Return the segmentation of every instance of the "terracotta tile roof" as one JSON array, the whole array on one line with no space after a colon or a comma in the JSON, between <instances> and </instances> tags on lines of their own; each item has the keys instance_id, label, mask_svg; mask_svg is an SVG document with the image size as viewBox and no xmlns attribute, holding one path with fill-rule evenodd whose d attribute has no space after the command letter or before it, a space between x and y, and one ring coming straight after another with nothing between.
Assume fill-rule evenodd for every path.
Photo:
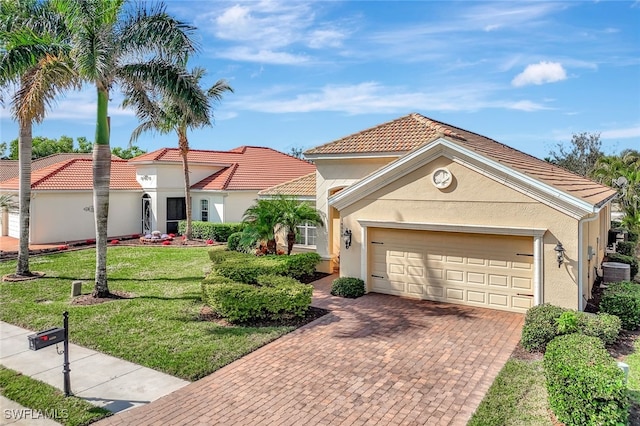
<instances>
[{"instance_id":1,"label":"terracotta tile roof","mask_svg":"<svg viewBox=\"0 0 640 426\"><path fill-rule=\"evenodd\" d=\"M314 165L308 162L266 147L243 146L227 151L189 150L188 159L190 163L226 165L226 168L192 185L192 189L211 190L259 190L268 188L316 171ZM149 161L158 162L182 162L178 148L165 148L129 160L132 164Z\"/></svg>"},{"instance_id":2,"label":"terracotta tile roof","mask_svg":"<svg viewBox=\"0 0 640 426\"><path fill-rule=\"evenodd\" d=\"M316 173L314 172L293 180L263 190L258 193L260 195L278 195L280 194L285 195L298 196L315 197L316 191Z\"/></svg>"},{"instance_id":3,"label":"terracotta tile roof","mask_svg":"<svg viewBox=\"0 0 640 426\"><path fill-rule=\"evenodd\" d=\"M400 155L436 140L442 137L547 184L596 206L605 202L615 195L616 191L609 187L573 173L486 137L443 123L428 118L416 113L414 113L306 151L304 155L329 155L375 153L396 153Z\"/></svg>"},{"instance_id":4,"label":"terracotta tile roof","mask_svg":"<svg viewBox=\"0 0 640 426\"><path fill-rule=\"evenodd\" d=\"M18 176L19 170L19 164L18 160L0 160L0 182L14 177Z\"/></svg>"},{"instance_id":5,"label":"terracotta tile roof","mask_svg":"<svg viewBox=\"0 0 640 426\"><path fill-rule=\"evenodd\" d=\"M92 190L93 186L92 171L92 159L75 158L61 161L49 166L32 171L32 190ZM142 189L136 179L135 168L125 160L120 159L112 160L111 165L111 172L110 189L115 190L129 190ZM17 190L19 186L19 178L15 177L0 183L1 189Z\"/></svg>"}]
</instances>

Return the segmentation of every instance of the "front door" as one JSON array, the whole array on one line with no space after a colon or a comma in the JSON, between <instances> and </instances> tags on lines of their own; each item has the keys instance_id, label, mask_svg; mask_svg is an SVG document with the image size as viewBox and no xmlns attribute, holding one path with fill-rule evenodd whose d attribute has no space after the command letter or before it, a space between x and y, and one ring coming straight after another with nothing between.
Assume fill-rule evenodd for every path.
<instances>
[{"instance_id":1,"label":"front door","mask_svg":"<svg viewBox=\"0 0 640 426\"><path fill-rule=\"evenodd\" d=\"M171 233L178 234L178 224L180 220L186 220L186 206L184 197L176 197L174 198L167 198L167 213L166 232L167 234Z\"/></svg>"}]
</instances>

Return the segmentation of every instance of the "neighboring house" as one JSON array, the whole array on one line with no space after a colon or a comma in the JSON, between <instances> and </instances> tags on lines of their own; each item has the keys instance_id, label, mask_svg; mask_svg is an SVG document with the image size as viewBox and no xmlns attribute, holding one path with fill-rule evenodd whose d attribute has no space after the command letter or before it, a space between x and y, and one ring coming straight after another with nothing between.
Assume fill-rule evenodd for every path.
<instances>
[{"instance_id":1,"label":"neighboring house","mask_svg":"<svg viewBox=\"0 0 640 426\"><path fill-rule=\"evenodd\" d=\"M228 151L215 151L193 150L189 152L189 161L193 219L214 222L239 222L246 208L252 204L261 190L315 171L315 165L269 148L244 146ZM114 157L112 161L109 222L109 237L128 236L135 234L146 234L156 229L164 233L176 232L179 220L185 219L184 176L181 158L177 149L165 148L126 161ZM95 238L92 193L92 160L75 156L77 158L66 159L32 172L32 191L30 231L31 243L69 242ZM0 183L0 193L17 193L19 179L15 177ZM17 213L9 213L9 236L19 238Z\"/></svg>"},{"instance_id":2,"label":"neighboring house","mask_svg":"<svg viewBox=\"0 0 640 426\"><path fill-rule=\"evenodd\" d=\"M519 312L524 312L531 306L546 302L574 309L584 309L605 252L610 221L610 202L616 194L614 190L480 135L414 113L306 151L304 156L316 164L316 205L327 217L326 227L318 230L316 239L317 251L324 259L323 270L330 271L339 265L340 275L363 278L368 291ZM556 259L559 241L565 251L561 265Z\"/></svg>"}]
</instances>

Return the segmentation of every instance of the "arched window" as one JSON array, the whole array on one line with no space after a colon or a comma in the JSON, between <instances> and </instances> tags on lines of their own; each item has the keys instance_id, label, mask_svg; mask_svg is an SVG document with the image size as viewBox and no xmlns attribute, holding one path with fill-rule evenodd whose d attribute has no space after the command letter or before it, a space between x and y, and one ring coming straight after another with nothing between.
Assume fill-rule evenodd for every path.
<instances>
[{"instance_id":1,"label":"arched window","mask_svg":"<svg viewBox=\"0 0 640 426\"><path fill-rule=\"evenodd\" d=\"M151 198L149 194L143 194L142 199L142 232L144 236L152 232L152 219L151 202Z\"/></svg>"}]
</instances>

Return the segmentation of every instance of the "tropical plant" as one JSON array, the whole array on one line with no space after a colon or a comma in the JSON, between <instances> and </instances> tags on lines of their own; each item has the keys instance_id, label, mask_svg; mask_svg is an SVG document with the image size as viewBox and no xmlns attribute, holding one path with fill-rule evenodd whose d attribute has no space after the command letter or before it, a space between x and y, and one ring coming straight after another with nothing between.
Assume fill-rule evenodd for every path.
<instances>
[{"instance_id":1,"label":"tropical plant","mask_svg":"<svg viewBox=\"0 0 640 426\"><path fill-rule=\"evenodd\" d=\"M593 133L581 132L573 135L568 147L563 144L557 144L556 149L551 151L545 160L551 163L562 167L582 176L589 176L599 158L603 156L601 149L602 144L599 133Z\"/></svg>"},{"instance_id":2,"label":"tropical plant","mask_svg":"<svg viewBox=\"0 0 640 426\"><path fill-rule=\"evenodd\" d=\"M296 234L298 231L298 226L303 225L306 223L323 226L323 220L322 213L307 202L301 201L294 197L283 195L279 195L271 201L276 204L279 211L279 224L281 228L287 234L287 254L290 255L296 240Z\"/></svg>"},{"instance_id":3,"label":"tropical plant","mask_svg":"<svg viewBox=\"0 0 640 426\"><path fill-rule=\"evenodd\" d=\"M633 150L625 150L619 155L602 157L597 162L591 176L596 180L617 189L617 200L624 215L622 219L622 225L634 232L640 232L640 152Z\"/></svg>"},{"instance_id":4,"label":"tropical plant","mask_svg":"<svg viewBox=\"0 0 640 426\"><path fill-rule=\"evenodd\" d=\"M107 282L107 232L111 159L108 108L111 90L114 86L119 84L127 98L146 90L151 90L164 96L175 97L177 102L195 109L204 104L197 82L183 69L188 56L196 51L196 47L190 36L195 28L179 21L167 14L163 3L151 4L143 2L131 4L122 0L51 0L70 30L74 67L82 80L95 86L97 94L97 120L93 156L93 199L96 235L96 263L94 296L103 297L109 294ZM206 111L197 111L193 114L204 114Z\"/></svg>"},{"instance_id":5,"label":"tropical plant","mask_svg":"<svg viewBox=\"0 0 640 426\"><path fill-rule=\"evenodd\" d=\"M136 106L139 118L144 121L132 132L131 143L137 140L140 135L147 131L156 131L162 134L175 132L178 137L178 145L183 167L185 196L186 227L183 235L187 240L192 238L192 213L189 170L188 162L189 144L186 131L212 125L213 110L209 102L209 98L217 101L221 100L224 92L234 92L225 80L219 80L206 91L206 97L204 90L199 98L203 103L195 108L190 104L185 104L172 97L162 97L158 100L154 99L144 88L129 95L123 102L123 106ZM203 68L195 67L192 72L193 79L199 83L206 72Z\"/></svg>"},{"instance_id":6,"label":"tropical plant","mask_svg":"<svg viewBox=\"0 0 640 426\"><path fill-rule=\"evenodd\" d=\"M240 245L244 245L247 241L265 240L267 243L267 250L269 254L276 254L277 246L275 236L279 230L280 222L280 211L277 205L273 200L263 199L258 199L255 203L246 210L243 217L243 221L246 225L243 231L243 235L240 241Z\"/></svg>"},{"instance_id":7,"label":"tropical plant","mask_svg":"<svg viewBox=\"0 0 640 426\"><path fill-rule=\"evenodd\" d=\"M18 150L19 164L19 217L20 239L16 276L32 276L29 264L29 233L31 186L32 123L44 120L46 108L60 92L77 84L71 65L67 31L60 17L54 12L49 3L31 0L15 2L4 1L0 2L0 86L4 91L17 87L12 97L12 113L19 126Z\"/></svg>"}]
</instances>

